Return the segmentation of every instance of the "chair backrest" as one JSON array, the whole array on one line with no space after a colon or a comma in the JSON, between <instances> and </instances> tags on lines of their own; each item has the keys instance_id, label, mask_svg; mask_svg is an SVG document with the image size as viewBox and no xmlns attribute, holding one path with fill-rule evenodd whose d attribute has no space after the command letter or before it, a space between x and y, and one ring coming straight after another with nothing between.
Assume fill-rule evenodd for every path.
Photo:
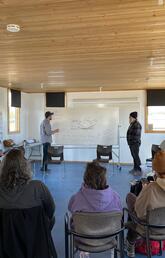
<instances>
[{"instance_id":1,"label":"chair backrest","mask_svg":"<svg viewBox=\"0 0 165 258\"><path fill-rule=\"evenodd\" d=\"M152 234L156 234L165 235L165 207L161 207L163 208L159 208L148 211L147 216L147 221L149 225L162 226L162 228L151 228L150 230Z\"/></svg>"},{"instance_id":2,"label":"chair backrest","mask_svg":"<svg viewBox=\"0 0 165 258\"><path fill-rule=\"evenodd\" d=\"M51 155L53 157L60 157L63 152L64 146L50 146L48 149L48 151Z\"/></svg>"},{"instance_id":3,"label":"chair backrest","mask_svg":"<svg viewBox=\"0 0 165 258\"><path fill-rule=\"evenodd\" d=\"M90 236L95 236L110 235L114 234L120 230L121 229L122 217L122 213L120 212L108 212L100 213L78 212L73 214L73 223L75 232L85 235Z\"/></svg>"},{"instance_id":4,"label":"chair backrest","mask_svg":"<svg viewBox=\"0 0 165 258\"><path fill-rule=\"evenodd\" d=\"M97 145L97 157L98 155L101 156L109 156L109 159L112 159L112 145L107 145L109 146L105 145Z\"/></svg>"},{"instance_id":5,"label":"chair backrest","mask_svg":"<svg viewBox=\"0 0 165 258\"><path fill-rule=\"evenodd\" d=\"M39 258L51 257L56 258L55 248L52 244L51 238L51 234L49 228L48 220L42 207L40 206L26 209L0 209L0 257L7 257L12 258L14 257L25 258L23 257L32 258L32 257Z\"/></svg>"}]
</instances>

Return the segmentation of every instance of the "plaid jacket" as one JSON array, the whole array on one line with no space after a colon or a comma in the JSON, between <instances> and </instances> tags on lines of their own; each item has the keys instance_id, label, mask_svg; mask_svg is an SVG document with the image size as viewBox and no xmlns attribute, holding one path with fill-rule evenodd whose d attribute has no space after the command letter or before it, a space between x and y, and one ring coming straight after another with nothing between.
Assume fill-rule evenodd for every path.
<instances>
[{"instance_id":1,"label":"plaid jacket","mask_svg":"<svg viewBox=\"0 0 165 258\"><path fill-rule=\"evenodd\" d=\"M137 143L141 144L141 132L142 128L140 123L136 120L132 123L131 123L127 131L127 139L128 145L132 145Z\"/></svg>"}]
</instances>

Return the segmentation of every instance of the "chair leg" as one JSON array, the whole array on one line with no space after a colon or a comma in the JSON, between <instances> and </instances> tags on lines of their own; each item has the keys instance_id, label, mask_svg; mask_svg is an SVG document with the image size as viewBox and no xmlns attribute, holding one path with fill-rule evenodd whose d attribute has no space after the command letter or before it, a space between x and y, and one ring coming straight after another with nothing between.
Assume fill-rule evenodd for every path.
<instances>
[{"instance_id":1,"label":"chair leg","mask_svg":"<svg viewBox=\"0 0 165 258\"><path fill-rule=\"evenodd\" d=\"M117 246L114 250L114 258L117 258L118 255L117 250Z\"/></svg>"},{"instance_id":2,"label":"chair leg","mask_svg":"<svg viewBox=\"0 0 165 258\"><path fill-rule=\"evenodd\" d=\"M149 258L153 257L151 255L151 249L150 245L149 234L148 229L145 230L147 230L146 235L146 245L147 257Z\"/></svg>"},{"instance_id":3,"label":"chair leg","mask_svg":"<svg viewBox=\"0 0 165 258\"><path fill-rule=\"evenodd\" d=\"M160 245L159 256L162 256L163 245L163 241L158 242L160 243Z\"/></svg>"},{"instance_id":4,"label":"chair leg","mask_svg":"<svg viewBox=\"0 0 165 258\"><path fill-rule=\"evenodd\" d=\"M66 222L65 223L65 258L69 258L69 247L68 249L69 239L68 232Z\"/></svg>"},{"instance_id":5,"label":"chair leg","mask_svg":"<svg viewBox=\"0 0 165 258\"><path fill-rule=\"evenodd\" d=\"M124 258L124 232L122 231L119 235L119 246L120 254L120 258Z\"/></svg>"},{"instance_id":6,"label":"chair leg","mask_svg":"<svg viewBox=\"0 0 165 258\"><path fill-rule=\"evenodd\" d=\"M74 238L72 234L70 236L70 257L68 258L74 258Z\"/></svg>"}]
</instances>

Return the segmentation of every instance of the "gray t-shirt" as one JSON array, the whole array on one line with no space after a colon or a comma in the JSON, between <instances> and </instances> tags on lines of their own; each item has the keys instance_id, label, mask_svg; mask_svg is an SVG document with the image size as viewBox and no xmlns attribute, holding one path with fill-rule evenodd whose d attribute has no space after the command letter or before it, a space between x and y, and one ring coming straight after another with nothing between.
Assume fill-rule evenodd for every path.
<instances>
[{"instance_id":1,"label":"gray t-shirt","mask_svg":"<svg viewBox=\"0 0 165 258\"><path fill-rule=\"evenodd\" d=\"M50 122L46 119L44 119L41 124L40 127L40 134L41 142L44 143L52 143L52 137L53 131L52 133Z\"/></svg>"}]
</instances>

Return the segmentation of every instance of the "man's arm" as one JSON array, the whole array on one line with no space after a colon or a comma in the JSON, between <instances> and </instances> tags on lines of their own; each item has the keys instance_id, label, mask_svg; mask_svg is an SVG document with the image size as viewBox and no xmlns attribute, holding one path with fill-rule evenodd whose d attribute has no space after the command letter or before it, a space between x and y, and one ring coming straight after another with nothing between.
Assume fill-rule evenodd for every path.
<instances>
[{"instance_id":1,"label":"man's arm","mask_svg":"<svg viewBox=\"0 0 165 258\"><path fill-rule=\"evenodd\" d=\"M140 123L138 122L137 122L134 128L134 135L135 135L140 138L141 136L141 132L142 128Z\"/></svg>"},{"instance_id":2,"label":"man's arm","mask_svg":"<svg viewBox=\"0 0 165 258\"><path fill-rule=\"evenodd\" d=\"M51 136L51 135L59 132L59 129L51 130L51 125L49 124L45 124L44 128L45 130L45 132L47 136Z\"/></svg>"},{"instance_id":3,"label":"man's arm","mask_svg":"<svg viewBox=\"0 0 165 258\"><path fill-rule=\"evenodd\" d=\"M53 133L54 134L59 132L59 129L56 129L52 131Z\"/></svg>"}]
</instances>

